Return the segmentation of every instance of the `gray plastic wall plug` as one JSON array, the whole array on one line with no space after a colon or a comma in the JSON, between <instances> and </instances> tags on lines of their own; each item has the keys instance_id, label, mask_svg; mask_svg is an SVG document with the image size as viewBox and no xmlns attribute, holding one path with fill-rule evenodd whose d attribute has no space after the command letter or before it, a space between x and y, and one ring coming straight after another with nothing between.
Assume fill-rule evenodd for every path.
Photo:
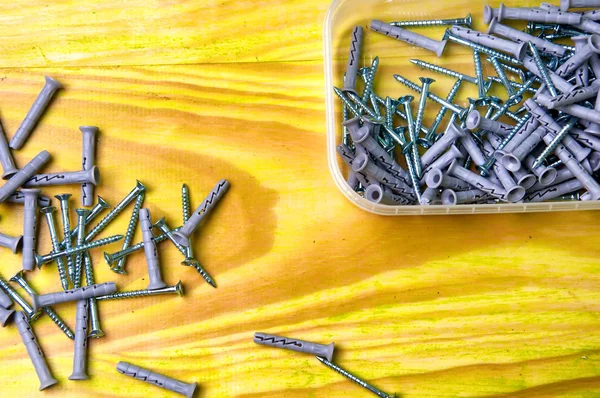
<instances>
[{"instance_id":1,"label":"gray plastic wall plug","mask_svg":"<svg viewBox=\"0 0 600 398\"><path fill-rule=\"evenodd\" d=\"M438 57L442 57L447 41L445 40L441 41L437 41L413 32L397 27L390 25L378 20L372 20L370 26L371 30L385 35L431 51L435 53Z\"/></svg>"},{"instance_id":2,"label":"gray plastic wall plug","mask_svg":"<svg viewBox=\"0 0 600 398\"><path fill-rule=\"evenodd\" d=\"M154 385L183 395L189 398L193 397L197 388L197 383L186 383L140 367L132 365L126 362L119 362L117 366L117 371L122 374Z\"/></svg>"},{"instance_id":3,"label":"gray plastic wall plug","mask_svg":"<svg viewBox=\"0 0 600 398\"><path fill-rule=\"evenodd\" d=\"M79 128L82 133L82 170L89 170L94 167L96 159L95 152L96 154L96 137L99 131L99 128L95 126L81 126ZM94 201L94 196L95 184L86 182L81 185L81 205L87 207L92 206Z\"/></svg>"},{"instance_id":4,"label":"gray plastic wall plug","mask_svg":"<svg viewBox=\"0 0 600 398\"><path fill-rule=\"evenodd\" d=\"M440 156L459 138L464 137L467 133L460 127L455 123L451 123L446 130L442 137L437 141L421 156L421 160L424 171L429 166Z\"/></svg>"},{"instance_id":5,"label":"gray plastic wall plug","mask_svg":"<svg viewBox=\"0 0 600 398\"><path fill-rule=\"evenodd\" d=\"M89 286L85 286L77 289L66 290L66 291L40 295L32 295L33 309L37 311L44 307L51 306L62 303L84 300L94 297L108 295L116 292L116 284L113 282L106 282L108 283L97 284Z\"/></svg>"},{"instance_id":6,"label":"gray plastic wall plug","mask_svg":"<svg viewBox=\"0 0 600 398\"><path fill-rule=\"evenodd\" d=\"M453 26L450 30L454 35L478 44L510 54L515 58L521 60L526 54L527 44L523 42L519 43L503 39L474 30L457 26Z\"/></svg>"},{"instance_id":7,"label":"gray plastic wall plug","mask_svg":"<svg viewBox=\"0 0 600 398\"><path fill-rule=\"evenodd\" d=\"M87 348L88 332L89 310L89 300L81 300L77 302L76 317L76 324L74 348L73 371L68 380L85 380L90 379L86 372L87 368Z\"/></svg>"},{"instance_id":8,"label":"gray plastic wall plug","mask_svg":"<svg viewBox=\"0 0 600 398\"><path fill-rule=\"evenodd\" d=\"M311 354L325 358L331 362L334 351L334 343L326 345L295 339L262 333L255 333L254 338L254 342L258 344L265 345L277 348L282 348L294 351Z\"/></svg>"},{"instance_id":9,"label":"gray plastic wall plug","mask_svg":"<svg viewBox=\"0 0 600 398\"><path fill-rule=\"evenodd\" d=\"M167 285L162 278L157 249L152 228L153 229L150 211L146 208L142 208L139 212L139 221L142 233L144 245L144 249L147 265L149 280L148 290L160 289L166 287Z\"/></svg>"},{"instance_id":10,"label":"gray plastic wall plug","mask_svg":"<svg viewBox=\"0 0 600 398\"><path fill-rule=\"evenodd\" d=\"M37 199L41 191L37 189L22 189L21 191L25 197L24 208L23 238L22 253L22 269L26 271L30 271L34 270L36 264L35 260L35 256L37 237Z\"/></svg>"},{"instance_id":11,"label":"gray plastic wall plug","mask_svg":"<svg viewBox=\"0 0 600 398\"><path fill-rule=\"evenodd\" d=\"M360 58L364 32L362 26L356 26L352 31L349 55L344 80L343 91L350 91L358 94L356 90L356 83L357 75L360 64Z\"/></svg>"},{"instance_id":12,"label":"gray plastic wall plug","mask_svg":"<svg viewBox=\"0 0 600 398\"><path fill-rule=\"evenodd\" d=\"M0 189L0 203L4 202L11 195L28 180L40 170L50 159L50 154L44 150L38 154L28 163L8 180Z\"/></svg>"},{"instance_id":13,"label":"gray plastic wall plug","mask_svg":"<svg viewBox=\"0 0 600 398\"><path fill-rule=\"evenodd\" d=\"M530 41L542 52L554 56L563 57L566 52L565 48L552 42L529 34L524 32L502 24L495 18L489 23L488 34L493 34L501 36L513 41L523 43Z\"/></svg>"},{"instance_id":14,"label":"gray plastic wall plug","mask_svg":"<svg viewBox=\"0 0 600 398\"><path fill-rule=\"evenodd\" d=\"M23 237L22 235L15 237L1 233L0 234L0 246L7 248L9 248L12 252L16 254L21 246Z\"/></svg>"}]
</instances>

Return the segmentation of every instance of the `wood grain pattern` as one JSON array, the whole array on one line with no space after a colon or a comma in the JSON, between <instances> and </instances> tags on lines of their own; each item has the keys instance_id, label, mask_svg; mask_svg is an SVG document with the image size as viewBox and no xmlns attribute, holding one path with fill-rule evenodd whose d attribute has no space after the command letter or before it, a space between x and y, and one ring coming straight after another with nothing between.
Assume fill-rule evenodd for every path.
<instances>
[{"instance_id":1,"label":"wood grain pattern","mask_svg":"<svg viewBox=\"0 0 600 398\"><path fill-rule=\"evenodd\" d=\"M101 126L98 159L103 181L97 192L113 205L141 179L149 188L145 201L155 218L165 216L171 226L180 225L180 186L185 181L190 187L195 207L218 179L227 177L233 185L220 206L195 235L194 251L219 285L215 291L192 270L179 265L182 256L166 242L159 247L166 282L184 281L186 296L99 303L106 338L90 341L90 381L70 383L72 344L45 316L33 325L59 385L42 394L49 397L121 397L176 396L118 374L114 368L121 359L201 385L198 397L366 397L366 392L305 355L254 345L252 335L257 330L326 343L336 341L336 362L384 390L406 397L447 396L600 396L600 276L598 216L595 212L416 218L380 218L360 211L342 197L328 174L325 147L324 86L320 31L328 1L278 1L274 2L70 2L5 4L1 14L4 39L0 73L2 123L10 138L42 85L46 73L66 84L23 150L14 153L20 166L42 148L54 155L47 171L76 170L80 164L80 124ZM0 396L40 396L37 379L14 326L0 330ZM103 262L101 250L94 250L93 257L98 282L115 280L122 291L146 287L146 263L141 252L129 258L127 276L115 276ZM0 208L0 231L18 235L22 224L22 208L4 204ZM28 277L37 291L50 292L60 288L54 265ZM0 274L8 278L20 268L20 257L1 250ZM75 305L56 306L57 312L74 327ZM125 231L129 209L102 236ZM40 253L50 249L45 222L40 223ZM446 5L426 12L455 17L455 9ZM47 194L67 192L79 195L79 187L44 189ZM466 52L455 62L470 65Z\"/></svg>"}]
</instances>

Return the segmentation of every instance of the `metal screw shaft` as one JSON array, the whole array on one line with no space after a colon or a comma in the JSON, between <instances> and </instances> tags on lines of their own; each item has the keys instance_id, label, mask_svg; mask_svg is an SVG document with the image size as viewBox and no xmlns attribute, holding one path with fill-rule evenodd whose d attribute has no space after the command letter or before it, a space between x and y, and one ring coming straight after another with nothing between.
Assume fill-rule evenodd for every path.
<instances>
[{"instance_id":1,"label":"metal screw shaft","mask_svg":"<svg viewBox=\"0 0 600 398\"><path fill-rule=\"evenodd\" d=\"M63 332L66 336L72 340L74 340L74 334L71 330L51 307L43 307L42 309L49 317ZM15 282L21 286L25 292L31 296L36 293L31 287L25 280L23 275L23 271L19 271L16 275L11 278L10 281Z\"/></svg>"},{"instance_id":2,"label":"metal screw shaft","mask_svg":"<svg viewBox=\"0 0 600 398\"><path fill-rule=\"evenodd\" d=\"M483 74L483 69L480 54L476 49L471 52L473 53L474 69L476 74L476 78L478 89L478 94L479 98L484 98L486 95L485 84Z\"/></svg>"},{"instance_id":3,"label":"metal screw shaft","mask_svg":"<svg viewBox=\"0 0 600 398\"><path fill-rule=\"evenodd\" d=\"M401 21L391 22L390 25L400 27L418 27L439 26L450 25L448 26L459 25L465 26L471 28L472 20L471 14L468 14L465 18L451 19L439 19L423 20L405 21Z\"/></svg>"},{"instance_id":4,"label":"metal screw shaft","mask_svg":"<svg viewBox=\"0 0 600 398\"><path fill-rule=\"evenodd\" d=\"M403 120L407 120L407 118L406 114L402 112L398 107L395 112L396 115L400 116ZM376 96L376 101L380 104L385 106L385 99L382 98L378 96ZM425 134L425 136L428 132L428 129L422 125L421 129L421 133ZM373 120L374 124L375 123L379 122L377 120ZM388 131L388 129L385 130ZM384 126L385 128L385 123Z\"/></svg>"},{"instance_id":5,"label":"metal screw shaft","mask_svg":"<svg viewBox=\"0 0 600 398\"><path fill-rule=\"evenodd\" d=\"M55 208L51 206L47 206L49 207L42 208L41 211L45 216L47 222L52 245L54 252L60 251L60 244L55 224L53 213ZM64 262L62 258L57 258L57 267L59 274L59 276L63 290L69 290L69 281L66 270Z\"/></svg>"},{"instance_id":6,"label":"metal screw shaft","mask_svg":"<svg viewBox=\"0 0 600 398\"><path fill-rule=\"evenodd\" d=\"M343 91L336 87L333 87L335 94L339 97L343 104L348 110L352 112L355 117L360 117L362 114L360 110L356 107L353 102L350 101Z\"/></svg>"},{"instance_id":7,"label":"metal screw shaft","mask_svg":"<svg viewBox=\"0 0 600 398\"><path fill-rule=\"evenodd\" d=\"M446 106L442 106L429 129L429 131L425 136L424 140L427 146L431 146L436 135L436 132L444 117L448 109ZM452 102L457 94L462 84L462 80L458 79L454 84L451 89L446 98L446 102Z\"/></svg>"},{"instance_id":8,"label":"metal screw shaft","mask_svg":"<svg viewBox=\"0 0 600 398\"><path fill-rule=\"evenodd\" d=\"M365 81L364 88L361 100L362 103L366 105L367 101L370 97L371 91L372 93L372 88L377 70L379 65L379 57L376 56L373 60L370 68L369 69L369 75Z\"/></svg>"},{"instance_id":9,"label":"metal screw shaft","mask_svg":"<svg viewBox=\"0 0 600 398\"><path fill-rule=\"evenodd\" d=\"M496 57L502 60L502 61L517 65L522 65L522 62L517 59L497 51L488 47L474 43L468 40L463 39L454 35L448 30L447 30L444 36L444 40L446 40L469 47L480 52L492 57Z\"/></svg>"},{"instance_id":10,"label":"metal screw shaft","mask_svg":"<svg viewBox=\"0 0 600 398\"><path fill-rule=\"evenodd\" d=\"M116 235L90 242L82 245L74 247L70 249L55 253L50 253L44 256L36 255L36 261L38 265L44 264L49 262L59 257L69 256L75 254L115 242L121 239L123 239L124 235Z\"/></svg>"},{"instance_id":11,"label":"metal screw shaft","mask_svg":"<svg viewBox=\"0 0 600 398\"><path fill-rule=\"evenodd\" d=\"M113 300L130 298L152 296L170 294L174 293L180 296L184 295L183 294L183 287L180 280L177 285L159 289L151 290L141 290L125 292L120 292L108 295L96 297L97 302L98 301Z\"/></svg>"},{"instance_id":12,"label":"metal screw shaft","mask_svg":"<svg viewBox=\"0 0 600 398\"><path fill-rule=\"evenodd\" d=\"M558 95L557 91L552 81L546 66L542 60L540 55L537 49L532 42L528 42L528 46L532 55L540 75L540 77L548 90L553 97Z\"/></svg>"},{"instance_id":13,"label":"metal screw shaft","mask_svg":"<svg viewBox=\"0 0 600 398\"><path fill-rule=\"evenodd\" d=\"M447 101L430 92L426 96L441 105L449 109L458 115L461 120L466 116L467 109L454 104ZM414 91L421 94L421 88L417 85L409 80L399 75L395 74L394 77L397 81Z\"/></svg>"},{"instance_id":14,"label":"metal screw shaft","mask_svg":"<svg viewBox=\"0 0 600 398\"><path fill-rule=\"evenodd\" d=\"M412 158L411 153L407 152L404 155L405 157L411 182L416 196L419 203L421 202L421 197L420 182L419 178L416 173L414 166L414 162Z\"/></svg>"},{"instance_id":15,"label":"metal screw shaft","mask_svg":"<svg viewBox=\"0 0 600 398\"><path fill-rule=\"evenodd\" d=\"M516 75L520 78L522 82L525 82L527 79L526 73L522 70L514 66L505 64L503 63L499 63L499 64L504 70Z\"/></svg>"},{"instance_id":16,"label":"metal screw shaft","mask_svg":"<svg viewBox=\"0 0 600 398\"><path fill-rule=\"evenodd\" d=\"M394 398L396 394L389 395L370 384L362 380L336 365L324 358L319 356L316 356L317 359L326 366L350 380L373 393L381 398Z\"/></svg>"},{"instance_id":17,"label":"metal screw shaft","mask_svg":"<svg viewBox=\"0 0 600 398\"><path fill-rule=\"evenodd\" d=\"M8 294L12 299L15 302L22 308L26 315L30 323L38 319L41 315L41 311L35 312L30 304L21 297L7 282L4 278L0 276L0 288L2 288L6 294Z\"/></svg>"},{"instance_id":18,"label":"metal screw shaft","mask_svg":"<svg viewBox=\"0 0 600 398\"><path fill-rule=\"evenodd\" d=\"M63 227L64 245L64 249L69 250L72 246L70 235L71 228L70 225L70 219L69 200L72 194L61 194L54 196L59 200L60 204L61 211L61 215ZM72 256L67 256L66 261L67 267L67 271L72 282L74 278L74 264Z\"/></svg>"},{"instance_id":19,"label":"metal screw shaft","mask_svg":"<svg viewBox=\"0 0 600 398\"><path fill-rule=\"evenodd\" d=\"M85 241L88 242L92 239L99 233L113 220L118 216L127 205L131 202L140 194L146 190L145 186L139 181L137 181L136 187L124 198L95 226L92 229L85 237Z\"/></svg>"},{"instance_id":20,"label":"metal screw shaft","mask_svg":"<svg viewBox=\"0 0 600 398\"><path fill-rule=\"evenodd\" d=\"M499 83L501 84L502 83L498 77L494 76L488 76L487 79L493 82ZM518 89L523 87L523 84L517 83L519 82L510 81L511 86L512 86ZM535 88L529 87L526 89L527 92L536 93L537 90Z\"/></svg>"},{"instance_id":21,"label":"metal screw shaft","mask_svg":"<svg viewBox=\"0 0 600 398\"><path fill-rule=\"evenodd\" d=\"M379 120L380 120L380 118L376 113L363 103L362 102L360 98L355 94L351 92L347 93L348 98L350 98L357 105L361 112L364 112L374 119Z\"/></svg>"},{"instance_id":22,"label":"metal screw shaft","mask_svg":"<svg viewBox=\"0 0 600 398\"><path fill-rule=\"evenodd\" d=\"M145 193L143 192L138 195L134 206L126 232L125 237L123 241L122 250L127 249L130 245L134 235L138 223L139 217L139 213L144 201L145 197ZM119 274L127 274L124 268L125 266L125 258L121 258L115 265L111 267L112 271Z\"/></svg>"},{"instance_id":23,"label":"metal screw shaft","mask_svg":"<svg viewBox=\"0 0 600 398\"><path fill-rule=\"evenodd\" d=\"M579 119L575 117L571 117L567 123L563 127L555 136L552 140L543 151L536 159L532 167L536 168L542 165L544 161L560 144L563 139L568 133L577 123Z\"/></svg>"},{"instance_id":24,"label":"metal screw shaft","mask_svg":"<svg viewBox=\"0 0 600 398\"><path fill-rule=\"evenodd\" d=\"M418 150L417 142L419 134L420 128L423 124L424 115L427 102L427 96L429 92L429 87L435 80L428 78L421 77L420 79L422 84L420 97L415 124L413 129L415 138L413 140L414 144L412 150L412 157L414 162L415 168L415 172L417 176L421 177L422 173L422 165L420 160L420 156Z\"/></svg>"},{"instance_id":25,"label":"metal screw shaft","mask_svg":"<svg viewBox=\"0 0 600 398\"><path fill-rule=\"evenodd\" d=\"M140 242L131 246L124 250L110 254L105 252L104 255L106 261L108 265L112 265L115 262L131 254L144 248L144 242ZM168 239L168 237L164 234L154 237L155 243L159 243ZM173 232L181 230L180 228L176 228Z\"/></svg>"},{"instance_id":26,"label":"metal screw shaft","mask_svg":"<svg viewBox=\"0 0 600 398\"><path fill-rule=\"evenodd\" d=\"M78 216L78 228L77 241L76 239L77 246L81 246L84 242L85 234L85 222L86 218L90 211L86 209L77 209L76 212ZM75 261L74 278L72 281L75 289L81 287L81 281L83 262L83 252L78 252L75 257Z\"/></svg>"},{"instance_id":27,"label":"metal screw shaft","mask_svg":"<svg viewBox=\"0 0 600 398\"><path fill-rule=\"evenodd\" d=\"M511 84L505 72L497 58L493 57L487 58L494 68L498 77L502 83L508 94L511 98L515 93L514 89Z\"/></svg>"},{"instance_id":28,"label":"metal screw shaft","mask_svg":"<svg viewBox=\"0 0 600 398\"><path fill-rule=\"evenodd\" d=\"M474 84L478 84L478 78L474 77L437 65L420 60L416 59L411 59L410 62L424 69L432 71L441 74L453 77L457 79L461 79Z\"/></svg>"},{"instance_id":29,"label":"metal screw shaft","mask_svg":"<svg viewBox=\"0 0 600 398\"><path fill-rule=\"evenodd\" d=\"M419 174L417 170L416 162L420 162L417 143L418 138L418 134L415 129L415 125L410 104L411 104L413 97L411 96L406 96L401 101L405 108L405 112L407 116L408 130L410 139L412 144L411 149L411 154L410 158L413 169L418 178ZM407 156L407 162L409 159Z\"/></svg>"},{"instance_id":30,"label":"metal screw shaft","mask_svg":"<svg viewBox=\"0 0 600 398\"><path fill-rule=\"evenodd\" d=\"M182 221L183 221L182 225L187 222L191 214L191 208L189 188L186 184L182 184ZM191 244L186 247L186 255L185 253L186 258L193 258L193 249Z\"/></svg>"},{"instance_id":31,"label":"metal screw shaft","mask_svg":"<svg viewBox=\"0 0 600 398\"><path fill-rule=\"evenodd\" d=\"M522 100L524 94L531 86L535 82L535 78L531 78L523 84L515 94L507 100L503 106L497 109L497 112L490 118L493 120L497 120L501 116L505 114L516 120L517 122L522 119L508 111L509 108L515 105ZM494 106L493 103L490 105Z\"/></svg>"}]
</instances>

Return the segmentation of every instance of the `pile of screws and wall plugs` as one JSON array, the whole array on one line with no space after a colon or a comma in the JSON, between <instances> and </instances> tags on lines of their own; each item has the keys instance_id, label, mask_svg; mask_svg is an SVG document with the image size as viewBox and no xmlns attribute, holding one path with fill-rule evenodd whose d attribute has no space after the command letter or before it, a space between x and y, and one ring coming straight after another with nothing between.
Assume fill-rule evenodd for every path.
<instances>
[{"instance_id":1,"label":"pile of screws and wall plugs","mask_svg":"<svg viewBox=\"0 0 600 398\"><path fill-rule=\"evenodd\" d=\"M377 56L370 66L359 69L363 30L359 25L352 32L349 58L342 89L333 88L343 105L342 143L336 149L349 168L347 182L356 191L372 202L390 205L440 205L600 200L600 186L597 173L600 168L600 25L600 10L572 10L599 6L595 0L561 0L560 8L543 2L539 8L511 8L501 5L497 10L485 5L484 20L490 26L487 33L471 30L471 15L461 19L393 22L389 23L372 20L370 30L424 48L441 57L447 45L461 45L472 49L474 62L473 75L461 73L421 60L411 60L417 67L457 79L449 93L434 95L435 80L423 76L418 84L396 74L393 78L420 96L416 108L411 104L414 96L406 95L397 99L380 97L372 89L379 62ZM450 25L441 41L430 39L407 28ZM467 108L455 104L460 87L467 84L477 85L478 98L468 98ZM426 108L440 107L432 123L426 127L423 118ZM529 21L524 32L507 26L510 20ZM493 85L503 86L504 98L498 98L489 94ZM482 62L490 62L496 76L484 76ZM356 91L359 78L364 83L361 95ZM570 38L573 45L561 44ZM447 118L446 129L441 128Z\"/></svg>"},{"instance_id":2,"label":"pile of screws and wall plugs","mask_svg":"<svg viewBox=\"0 0 600 398\"><path fill-rule=\"evenodd\" d=\"M45 174L37 174L51 158L47 151L42 151L21 169L16 168L11 150L18 150L24 145L40 117L62 84L47 76L46 83L12 139L7 143L4 132L0 130L0 160L3 170L2 178L7 180L0 190L0 203L5 202L24 204L23 236L13 237L0 233L0 246L7 247L15 253L22 250L22 270L9 279L31 297L32 305L20 295L4 277L0 276L0 322L4 327L12 320L17 327L40 381L40 391L58 383L52 375L31 326L41 315L47 315L74 344L73 372L69 380L87 380L87 344L89 338L99 338L104 335L100 326L99 302L130 298L170 294L184 295L181 282L169 287L162 279L156 244L168 239L182 253L183 265L194 267L205 281L215 288L215 282L194 257L190 241L190 237L227 191L230 184L225 179L219 182L195 211L191 212L188 188L184 183L182 190L182 226L171 230L163 218L153 223L149 210L143 207L146 188L139 180L130 193L111 209L109 204L98 195L95 205L95 187L100 181L99 171L95 164L95 149L99 128L92 126L80 126L83 139L82 171ZM126 256L143 249L145 253L150 283L146 290L118 292L114 282L96 284L94 270L89 250L122 240L121 250L113 254L105 253L104 257L116 275L125 273ZM184 383L126 363L118 363L118 372L191 397L196 389L196 383ZM71 194L55 195L60 204L62 234L57 231L51 199L41 194L40 186L81 185L81 205L92 209L77 208L77 225L71 229ZM46 294L36 294L24 277L32 274L36 267L48 266L54 261L57 269L57 280L62 287L62 291ZM94 240L130 203L134 204L126 234ZM44 256L36 253L38 208L45 218L54 250ZM66 302L76 302L77 307L74 333L51 307ZM143 238L142 242L131 244L139 220ZM17 312L11 309L13 301L22 308ZM108 213L97 222L103 212ZM85 272L85 286L82 280Z\"/></svg>"}]
</instances>

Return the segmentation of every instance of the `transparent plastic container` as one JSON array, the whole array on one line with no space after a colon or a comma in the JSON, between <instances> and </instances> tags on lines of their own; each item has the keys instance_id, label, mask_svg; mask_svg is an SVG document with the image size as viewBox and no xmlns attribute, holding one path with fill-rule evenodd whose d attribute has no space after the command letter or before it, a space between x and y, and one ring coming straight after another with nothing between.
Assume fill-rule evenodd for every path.
<instances>
[{"instance_id":1,"label":"transparent plastic container","mask_svg":"<svg viewBox=\"0 0 600 398\"><path fill-rule=\"evenodd\" d=\"M436 206L391 206L372 203L352 190L346 182L347 168L336 152L336 146L341 143L342 104L333 91L334 86L341 88L349 51L351 31L357 25L362 26L365 34L361 56L362 66L370 65L374 56L379 56L380 63L374 88L379 95L395 98L409 94L415 96L416 103L419 96L394 80L393 74L398 73L417 83L419 76L428 76L436 79L430 90L444 98L455 81L451 78L425 71L410 63L411 57L441 65L474 76L472 54L469 49L449 42L443 57L439 58L427 51L370 31L369 26L371 19L387 21L417 19L459 18L471 13L473 17L473 27L482 31L488 31L483 21L483 8L486 2L419 0L333 0L324 23L324 47L327 126L327 148L329 169L336 184L345 197L361 209L379 215L487 214L587 210L600 209L600 201L578 201L510 204ZM465 82L457 97L457 103L466 107L466 97L476 97L476 87ZM446 27L415 28L414 31L440 41ZM526 7L537 7L540 1L504 1L505 6ZM439 108L428 104L429 112L425 115L424 125L429 126ZM488 76L493 73L486 61L482 63ZM524 24L509 23L513 26L523 28ZM500 5L492 3L493 8Z\"/></svg>"}]
</instances>

